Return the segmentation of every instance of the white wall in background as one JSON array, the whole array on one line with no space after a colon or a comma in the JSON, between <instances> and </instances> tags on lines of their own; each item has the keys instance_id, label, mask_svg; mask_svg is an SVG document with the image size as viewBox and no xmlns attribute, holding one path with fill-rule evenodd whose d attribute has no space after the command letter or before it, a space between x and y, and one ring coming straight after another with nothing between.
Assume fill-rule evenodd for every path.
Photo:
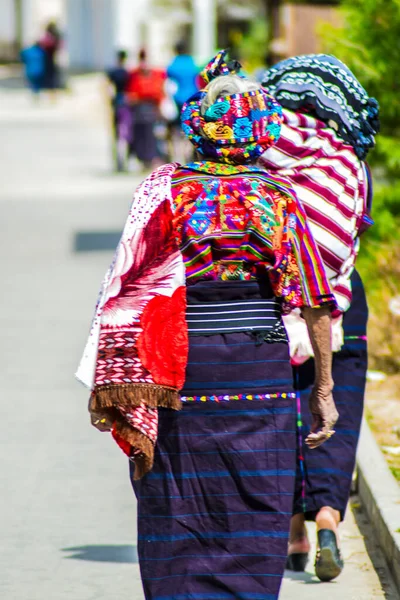
<instances>
[{"instance_id":1,"label":"white wall in background","mask_svg":"<svg viewBox=\"0 0 400 600\"><path fill-rule=\"evenodd\" d=\"M208 61L215 51L217 40L217 4L216 0L192 0L193 12L193 22L194 50L195 56L199 64Z\"/></svg>"},{"instance_id":2,"label":"white wall in background","mask_svg":"<svg viewBox=\"0 0 400 600\"><path fill-rule=\"evenodd\" d=\"M14 31L14 13L13 0L0 0L0 42L11 42L15 40Z\"/></svg>"},{"instance_id":3,"label":"white wall in background","mask_svg":"<svg viewBox=\"0 0 400 600\"><path fill-rule=\"evenodd\" d=\"M112 64L114 55L115 25L115 17L117 0L66 0L67 42L69 65L76 69L93 69L102 70Z\"/></svg>"},{"instance_id":4,"label":"white wall in background","mask_svg":"<svg viewBox=\"0 0 400 600\"><path fill-rule=\"evenodd\" d=\"M39 38L42 33L45 26L51 20L56 20L62 30L65 28L65 5L64 0L22 0L22 36L24 45L30 44Z\"/></svg>"},{"instance_id":5,"label":"white wall in background","mask_svg":"<svg viewBox=\"0 0 400 600\"><path fill-rule=\"evenodd\" d=\"M151 4L151 0L65 0L67 8L68 47L69 61L71 68L94 69L102 70L113 64L115 54L118 49L124 49L128 51L131 63L136 61L137 55L145 40Z\"/></svg>"},{"instance_id":6,"label":"white wall in background","mask_svg":"<svg viewBox=\"0 0 400 600\"><path fill-rule=\"evenodd\" d=\"M21 4L22 14L22 40L24 45L30 44L38 38L41 34L45 25L51 20L56 20L62 28L65 23L65 0L22 0ZM16 37L16 29L14 5L14 0L0 0L0 41L13 42Z\"/></svg>"},{"instance_id":7,"label":"white wall in background","mask_svg":"<svg viewBox=\"0 0 400 600\"><path fill-rule=\"evenodd\" d=\"M48 20L57 20L65 37L64 54L68 54L68 62L72 68L102 70L112 64L116 49L124 48L129 51L131 62L136 62L138 51L143 45L147 48L150 62L156 65L165 66L172 57L173 47L178 39L183 25L190 24L194 15L195 42L196 54L200 60L209 58L215 47L215 7L217 0L193 0L193 13L178 6L167 10L155 5L154 0L22 0L22 27L23 45L30 44L40 36ZM14 0L0 0L0 45L3 40L9 43L15 39Z\"/></svg>"},{"instance_id":8,"label":"white wall in background","mask_svg":"<svg viewBox=\"0 0 400 600\"><path fill-rule=\"evenodd\" d=\"M139 51L144 42L143 37L144 33L143 29L143 25L146 21L148 17L149 7L149 0L116 0L117 7L116 11L115 48L128 50L130 62L135 62Z\"/></svg>"}]
</instances>

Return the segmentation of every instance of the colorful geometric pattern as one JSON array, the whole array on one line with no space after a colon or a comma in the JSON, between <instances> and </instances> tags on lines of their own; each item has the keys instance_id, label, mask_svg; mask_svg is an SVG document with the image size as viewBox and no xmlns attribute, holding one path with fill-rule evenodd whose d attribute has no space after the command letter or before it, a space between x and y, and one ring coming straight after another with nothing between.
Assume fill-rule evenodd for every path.
<instances>
[{"instance_id":1,"label":"colorful geometric pattern","mask_svg":"<svg viewBox=\"0 0 400 600\"><path fill-rule=\"evenodd\" d=\"M288 393L282 392L284 393L260 394L247 394L208 396L181 396L182 402L204 402L208 401L220 403L225 402L240 400L265 400L282 398L283 399L292 398L296 398L296 393Z\"/></svg>"},{"instance_id":2,"label":"colorful geometric pattern","mask_svg":"<svg viewBox=\"0 0 400 600\"><path fill-rule=\"evenodd\" d=\"M282 119L282 110L279 104L268 94L263 89L220 97L208 108L203 116L201 109L202 103L208 92L198 92L183 106L181 115L182 127L185 134L196 148L198 152L206 158L216 159L221 162L235 164L241 164L255 162L258 157L279 138Z\"/></svg>"},{"instance_id":3,"label":"colorful geometric pattern","mask_svg":"<svg viewBox=\"0 0 400 600\"><path fill-rule=\"evenodd\" d=\"M140 328L136 334L131 329L119 330L103 329L100 335L95 382L96 386L111 384L142 383L155 383L149 371L145 369L138 356L137 345L137 340L140 332Z\"/></svg>"},{"instance_id":4,"label":"colorful geometric pattern","mask_svg":"<svg viewBox=\"0 0 400 600\"><path fill-rule=\"evenodd\" d=\"M208 84L214 79L219 76L233 74L239 72L241 68L240 62L233 60L226 63L226 58L229 50L220 50L216 55L206 66L202 71L200 75L204 82Z\"/></svg>"},{"instance_id":5,"label":"colorful geometric pattern","mask_svg":"<svg viewBox=\"0 0 400 600\"><path fill-rule=\"evenodd\" d=\"M256 167L220 165L209 161L191 163L176 170L172 182L172 192L174 204L174 231L183 256L187 282L189 286L199 280L255 279L262 273L268 272L274 295L282 299L284 311L305 305L316 306L332 302L333 296L325 275L320 256L309 231L304 212L286 181L278 177L271 177Z\"/></svg>"}]
</instances>

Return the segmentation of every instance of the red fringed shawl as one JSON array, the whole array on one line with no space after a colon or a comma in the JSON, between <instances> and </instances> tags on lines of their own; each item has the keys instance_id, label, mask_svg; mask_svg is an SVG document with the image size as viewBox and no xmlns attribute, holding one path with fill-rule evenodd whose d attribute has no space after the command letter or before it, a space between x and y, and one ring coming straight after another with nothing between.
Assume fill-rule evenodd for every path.
<instances>
[{"instance_id":1,"label":"red fringed shawl","mask_svg":"<svg viewBox=\"0 0 400 600\"><path fill-rule=\"evenodd\" d=\"M112 264L104 280L89 338L77 375L78 379L92 389L88 410L99 419L107 417L114 423L113 436L125 452L135 458L135 478L139 478L152 468L157 430L157 407L165 407L179 410L181 406L179 392L184 383L188 346L187 328L185 319L186 301L185 272L181 254L177 246L172 225L171 177L176 168L175 163L161 167L140 185L135 194L130 213Z\"/></svg>"}]
</instances>

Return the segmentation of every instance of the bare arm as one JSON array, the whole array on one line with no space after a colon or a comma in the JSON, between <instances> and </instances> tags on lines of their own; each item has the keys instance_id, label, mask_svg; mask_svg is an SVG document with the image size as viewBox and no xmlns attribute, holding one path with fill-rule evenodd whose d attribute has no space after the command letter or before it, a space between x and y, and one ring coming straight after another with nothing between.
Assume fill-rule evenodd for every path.
<instances>
[{"instance_id":1,"label":"bare arm","mask_svg":"<svg viewBox=\"0 0 400 600\"><path fill-rule=\"evenodd\" d=\"M305 441L310 448L315 448L331 437L334 432L333 428L339 416L332 395L333 383L332 372L331 327L331 317L330 308L324 307L315 309L304 306L302 313L306 322L315 358L315 380L310 399L310 410L313 416L311 431Z\"/></svg>"}]
</instances>

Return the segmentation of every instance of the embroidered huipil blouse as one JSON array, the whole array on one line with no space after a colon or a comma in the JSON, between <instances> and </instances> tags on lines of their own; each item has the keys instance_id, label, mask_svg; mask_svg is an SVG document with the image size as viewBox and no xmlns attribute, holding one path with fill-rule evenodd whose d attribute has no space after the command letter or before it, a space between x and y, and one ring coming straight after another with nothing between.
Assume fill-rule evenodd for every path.
<instances>
[{"instance_id":1,"label":"embroidered huipil blouse","mask_svg":"<svg viewBox=\"0 0 400 600\"><path fill-rule=\"evenodd\" d=\"M186 272L186 284L190 286L201 280L254 280L268 273L274 294L282 299L284 311L303 306L317 307L333 301L333 295L317 248L308 228L304 211L297 201L288 182L281 178L269 176L257 167L225 165L204 160L177 169L172 178L172 194L174 205L174 225Z\"/></svg>"}]
</instances>

